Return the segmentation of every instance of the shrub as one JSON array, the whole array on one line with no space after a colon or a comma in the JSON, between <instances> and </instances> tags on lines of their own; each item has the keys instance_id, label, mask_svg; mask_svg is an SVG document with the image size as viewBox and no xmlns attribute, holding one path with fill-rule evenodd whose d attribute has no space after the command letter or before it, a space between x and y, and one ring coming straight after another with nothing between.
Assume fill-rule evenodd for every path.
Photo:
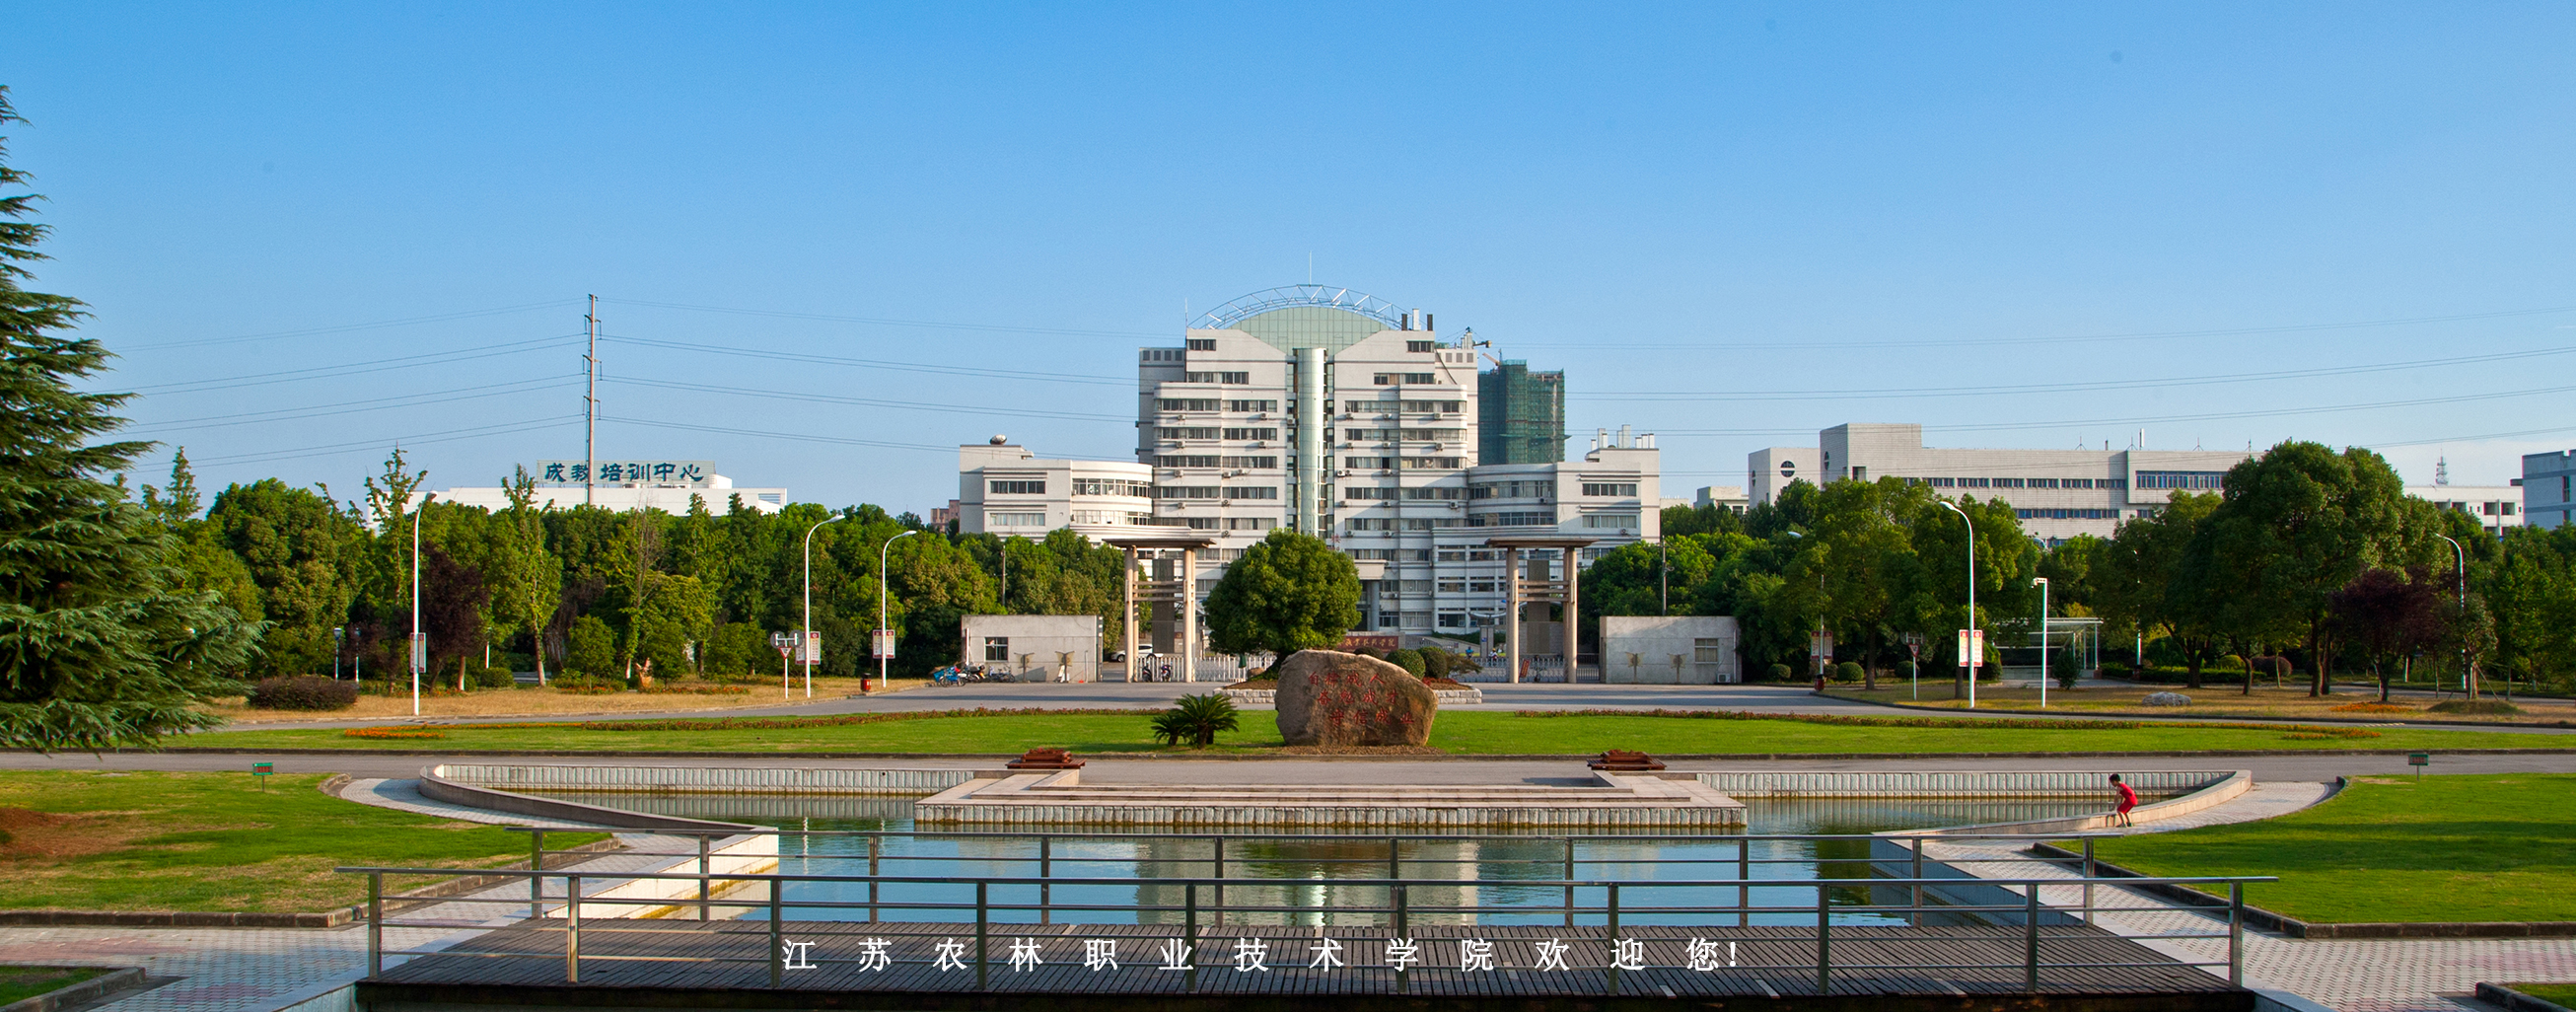
<instances>
[{"instance_id":1,"label":"shrub","mask_svg":"<svg viewBox=\"0 0 2576 1012\"><path fill-rule=\"evenodd\" d=\"M1396 665L1418 678L1425 675L1427 666L1421 651L1407 648L1390 652L1385 658L1388 662Z\"/></svg>"},{"instance_id":2,"label":"shrub","mask_svg":"<svg viewBox=\"0 0 2576 1012\"><path fill-rule=\"evenodd\" d=\"M1453 662L1455 655L1444 649L1433 647L1428 647L1418 651L1424 665L1423 678L1445 678L1453 669Z\"/></svg>"},{"instance_id":3,"label":"shrub","mask_svg":"<svg viewBox=\"0 0 2576 1012\"><path fill-rule=\"evenodd\" d=\"M1352 652L1358 655L1379 659L1387 659L1387 653L1373 646L1367 646L1363 645L1355 648Z\"/></svg>"},{"instance_id":4,"label":"shrub","mask_svg":"<svg viewBox=\"0 0 2576 1012\"><path fill-rule=\"evenodd\" d=\"M1182 696L1170 710L1154 717L1151 723L1152 732L1168 745L1190 744L1195 747L1211 746L1218 733L1236 730L1238 725L1237 711L1231 699L1220 693L1213 692L1203 695Z\"/></svg>"},{"instance_id":5,"label":"shrub","mask_svg":"<svg viewBox=\"0 0 2576 1012\"><path fill-rule=\"evenodd\" d=\"M263 679L254 686L246 697L247 706L262 709L318 711L346 709L354 705L360 690L356 683L315 676L297 676Z\"/></svg>"},{"instance_id":6,"label":"shrub","mask_svg":"<svg viewBox=\"0 0 2576 1012\"><path fill-rule=\"evenodd\" d=\"M1917 674L1917 663L1911 660L1897 662L1894 672L1896 678L1914 678Z\"/></svg>"},{"instance_id":7,"label":"shrub","mask_svg":"<svg viewBox=\"0 0 2576 1012\"><path fill-rule=\"evenodd\" d=\"M584 615L574 621L567 634L567 652L565 666L568 671L596 677L611 673L615 668L615 636L605 622L594 616Z\"/></svg>"},{"instance_id":8,"label":"shrub","mask_svg":"<svg viewBox=\"0 0 2576 1012\"><path fill-rule=\"evenodd\" d=\"M502 689L515 688L517 683L514 675L510 670L500 667L484 667L472 672L469 683L474 687L485 689Z\"/></svg>"},{"instance_id":9,"label":"shrub","mask_svg":"<svg viewBox=\"0 0 2576 1012\"><path fill-rule=\"evenodd\" d=\"M2209 667L2232 672L2241 672L2246 670L2244 659L2237 655L2230 654L2220 656L2209 663Z\"/></svg>"},{"instance_id":10,"label":"shrub","mask_svg":"<svg viewBox=\"0 0 2576 1012\"><path fill-rule=\"evenodd\" d=\"M1833 666L1832 679L1839 682L1855 682L1863 680L1865 673L1859 662L1845 661Z\"/></svg>"},{"instance_id":11,"label":"shrub","mask_svg":"<svg viewBox=\"0 0 2576 1012\"><path fill-rule=\"evenodd\" d=\"M2428 708L2432 712L2458 714L2509 715L2519 714L2524 712L2512 703L2501 700L2480 699L2476 700L2450 700L2437 703Z\"/></svg>"},{"instance_id":12,"label":"shrub","mask_svg":"<svg viewBox=\"0 0 2576 1012\"><path fill-rule=\"evenodd\" d=\"M1774 663L1769 666L1768 673L1769 680L1777 682L1783 682L1791 680L1792 674L1791 668L1784 663Z\"/></svg>"}]
</instances>

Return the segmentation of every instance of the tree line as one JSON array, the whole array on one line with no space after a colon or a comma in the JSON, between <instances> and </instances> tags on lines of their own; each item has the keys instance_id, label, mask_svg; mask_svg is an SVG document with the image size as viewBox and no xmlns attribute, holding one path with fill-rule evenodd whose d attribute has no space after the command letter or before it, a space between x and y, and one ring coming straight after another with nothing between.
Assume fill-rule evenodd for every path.
<instances>
[{"instance_id":1,"label":"tree line","mask_svg":"<svg viewBox=\"0 0 2576 1012\"><path fill-rule=\"evenodd\" d=\"M1956 673L1955 629L1967 627L1968 531L1974 529L1977 619L1994 644L2024 643L2037 628L2042 576L2052 616L2100 618L2104 659L2128 659L2142 640L2150 661L2180 669L2194 688L2222 657L2250 687L2258 657L2297 665L2313 693L2327 693L2333 676L2438 672L2476 692L2483 678L2501 675L2565 690L2576 669L2576 529L2507 528L2499 539L2470 517L2407 495L2393 467L2371 450L2289 440L2230 469L2215 493L2174 492L2163 507L2121 524L2113 537L2078 536L2050 548L2028 536L2008 502L1963 496L1946 504L1930 488L1895 479L1790 485L1777 499L1739 514L1714 508L1675 507L1663 515L1664 543L1626 545L1596 561L1583 577L1585 615L1701 614L1737 616L1747 670L1810 670L1810 634L1832 632L1835 661L1858 662L1873 678L1911 659L1906 634L1920 637L1922 670Z\"/></svg>"}]
</instances>

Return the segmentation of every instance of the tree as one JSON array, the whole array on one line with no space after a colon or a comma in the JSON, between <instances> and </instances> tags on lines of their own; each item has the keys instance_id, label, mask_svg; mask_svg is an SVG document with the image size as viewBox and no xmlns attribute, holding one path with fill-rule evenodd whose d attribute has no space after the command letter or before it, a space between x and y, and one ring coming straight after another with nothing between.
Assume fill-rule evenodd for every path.
<instances>
[{"instance_id":1,"label":"tree","mask_svg":"<svg viewBox=\"0 0 2576 1012\"><path fill-rule=\"evenodd\" d=\"M583 615L571 621L567 633L567 652L565 668L577 674L594 678L604 677L615 671L615 634L606 623L594 616Z\"/></svg>"},{"instance_id":2,"label":"tree","mask_svg":"<svg viewBox=\"0 0 2576 1012\"><path fill-rule=\"evenodd\" d=\"M2407 512L2401 479L2375 452L2354 446L2339 454L2317 443L2290 440L2233 467L2223 480L2221 498L2193 549L2207 572L2240 582L2246 622L2298 630L2312 661L2311 696L2328 695L2336 639L2332 619L2332 595L2370 567L2406 565Z\"/></svg>"},{"instance_id":3,"label":"tree","mask_svg":"<svg viewBox=\"0 0 2576 1012\"><path fill-rule=\"evenodd\" d=\"M2444 638L2442 597L2431 584L2429 571L2420 568L2406 575L2382 567L2366 570L2330 597L2337 637L2364 650L2380 688L2380 703L2389 701L2390 685L2385 662L2412 657Z\"/></svg>"},{"instance_id":4,"label":"tree","mask_svg":"<svg viewBox=\"0 0 2576 1012\"><path fill-rule=\"evenodd\" d=\"M150 445L134 441L92 442L124 424L113 412L132 395L81 392L105 366L109 354L99 342L68 333L83 314L75 298L23 290L48 227L30 222L34 194L0 194L0 748L95 749L148 743L159 736L210 726L217 720L193 708L198 700L240 687L219 675L249 660L258 631L210 593L179 588L172 536L106 476L128 468ZM0 187L17 188L30 178L10 164L0 143ZM0 125L18 120L0 88Z\"/></svg>"},{"instance_id":5,"label":"tree","mask_svg":"<svg viewBox=\"0 0 2576 1012\"><path fill-rule=\"evenodd\" d=\"M502 517L510 550L496 580L495 609L528 635L535 672L541 684L546 680L544 635L561 601L563 573L561 559L547 550L542 512L535 508L534 479L520 466L505 490L510 504Z\"/></svg>"},{"instance_id":6,"label":"tree","mask_svg":"<svg viewBox=\"0 0 2576 1012\"><path fill-rule=\"evenodd\" d=\"M329 669L336 648L332 630L348 624L358 589L357 575L367 533L354 519L325 497L271 478L244 485L234 484L218 494L207 514L213 536L239 560L258 589L262 614L272 625L265 638L268 671L278 675L301 675ZM407 595L407 576L398 586Z\"/></svg>"},{"instance_id":7,"label":"tree","mask_svg":"<svg viewBox=\"0 0 2576 1012\"><path fill-rule=\"evenodd\" d=\"M2174 492L2160 511L2124 522L2102 551L2092 581L2106 616L2146 632L2160 627L2184 652L2188 688L2200 689L2205 665L2216 653L2226 601L2233 591L2189 564L2191 546L2218 501L2217 495Z\"/></svg>"},{"instance_id":8,"label":"tree","mask_svg":"<svg viewBox=\"0 0 2576 1012\"><path fill-rule=\"evenodd\" d=\"M479 570L455 558L434 543L423 546L421 558L421 626L430 643L429 669L433 672L444 669L453 660L459 692L468 688L466 661L483 643L485 608L491 595Z\"/></svg>"},{"instance_id":9,"label":"tree","mask_svg":"<svg viewBox=\"0 0 2576 1012\"><path fill-rule=\"evenodd\" d=\"M1210 646L1219 653L1270 653L1282 657L1301 649L1331 647L1359 620L1359 582L1352 561L1319 538L1282 527L1273 529L1265 539L1245 549L1245 555L1230 567L1207 598Z\"/></svg>"}]
</instances>

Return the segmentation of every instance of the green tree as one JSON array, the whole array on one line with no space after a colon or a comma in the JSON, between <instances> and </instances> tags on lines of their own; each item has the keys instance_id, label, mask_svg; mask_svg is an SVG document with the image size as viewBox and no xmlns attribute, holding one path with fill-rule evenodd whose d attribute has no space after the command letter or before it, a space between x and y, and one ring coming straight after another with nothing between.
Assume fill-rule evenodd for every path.
<instances>
[{"instance_id":1,"label":"green tree","mask_svg":"<svg viewBox=\"0 0 2576 1012\"><path fill-rule=\"evenodd\" d=\"M299 675L329 669L334 650L333 629L348 624L358 589L358 566L368 536L354 519L321 495L269 478L246 485L233 484L217 495L207 515L215 537L244 565L258 589L263 615L272 625L266 637L268 669L276 675Z\"/></svg>"},{"instance_id":2,"label":"green tree","mask_svg":"<svg viewBox=\"0 0 2576 1012\"><path fill-rule=\"evenodd\" d=\"M132 395L82 392L105 367L109 353L98 342L69 333L82 314L77 299L24 290L48 227L30 222L34 194L0 194L0 747L50 749L143 745L160 736L210 726L215 719L194 709L197 700L239 688L220 673L240 667L256 647L257 630L210 593L180 588L173 537L107 476L128 468L150 445L133 441L93 442L123 425L113 412ZM30 177L9 163L0 137L0 187L20 188ZM18 119L0 88L0 126Z\"/></svg>"},{"instance_id":3,"label":"green tree","mask_svg":"<svg viewBox=\"0 0 2576 1012\"><path fill-rule=\"evenodd\" d=\"M1230 566L1206 600L1210 646L1219 653L1271 653L1281 657L1301 649L1331 647L1359 620L1359 581L1352 561L1319 538L1282 527L1273 529L1265 539L1246 548L1244 556Z\"/></svg>"},{"instance_id":4,"label":"green tree","mask_svg":"<svg viewBox=\"0 0 2576 1012\"><path fill-rule=\"evenodd\" d=\"M2221 498L2194 547L2206 572L2238 581L2247 622L2298 630L2312 663L2311 695L2328 695L2336 637L2332 621L2332 596L2369 567L2402 567L2411 561L2406 543L2409 522L2401 479L2375 452L2354 446L2339 454L2316 442L2288 441L2233 467L2224 478Z\"/></svg>"},{"instance_id":5,"label":"green tree","mask_svg":"<svg viewBox=\"0 0 2576 1012\"><path fill-rule=\"evenodd\" d=\"M571 621L567 634L566 668L573 673L594 678L605 677L615 672L616 635L607 624L595 616L583 615Z\"/></svg>"},{"instance_id":6,"label":"green tree","mask_svg":"<svg viewBox=\"0 0 2576 1012\"><path fill-rule=\"evenodd\" d=\"M501 516L508 550L491 582L495 588L494 610L530 639L530 650L540 683L546 680L544 635L560 604L562 596L563 567L560 559L547 549L542 512L535 507L534 480L522 466L507 484L509 507Z\"/></svg>"},{"instance_id":7,"label":"green tree","mask_svg":"<svg viewBox=\"0 0 2576 1012\"><path fill-rule=\"evenodd\" d=\"M2191 564L2191 548L2204 523L2218 505L2218 495L2176 491L2159 511L2122 523L2091 572L2091 582L2106 616L2144 632L2159 631L2181 649L2186 664L2188 688L2201 688L2204 666L2216 655L2233 591Z\"/></svg>"}]
</instances>

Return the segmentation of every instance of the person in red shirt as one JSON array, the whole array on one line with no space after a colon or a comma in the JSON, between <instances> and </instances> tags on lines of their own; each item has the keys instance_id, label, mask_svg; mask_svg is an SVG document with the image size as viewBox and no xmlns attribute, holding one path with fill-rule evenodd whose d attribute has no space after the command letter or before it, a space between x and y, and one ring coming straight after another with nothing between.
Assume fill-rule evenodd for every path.
<instances>
[{"instance_id":1,"label":"person in red shirt","mask_svg":"<svg viewBox=\"0 0 2576 1012\"><path fill-rule=\"evenodd\" d=\"M2124 782L2121 776L2115 773L2110 775L2109 782L2118 794L2114 816L2114 825L2123 826L2134 825L2130 812L2139 804L2138 795L2132 787Z\"/></svg>"}]
</instances>

